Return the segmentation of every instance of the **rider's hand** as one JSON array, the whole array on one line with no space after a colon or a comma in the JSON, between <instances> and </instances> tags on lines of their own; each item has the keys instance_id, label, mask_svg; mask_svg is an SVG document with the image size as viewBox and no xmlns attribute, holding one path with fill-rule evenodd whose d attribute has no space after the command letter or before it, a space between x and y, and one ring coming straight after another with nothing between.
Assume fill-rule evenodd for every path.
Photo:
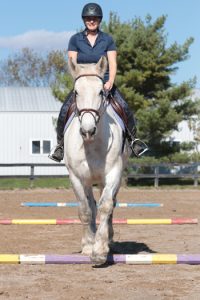
<instances>
[{"instance_id":1,"label":"rider's hand","mask_svg":"<svg viewBox=\"0 0 200 300\"><path fill-rule=\"evenodd\" d=\"M107 81L104 85L105 92L106 91L110 91L112 89L113 85L114 84L110 81Z\"/></svg>"}]
</instances>

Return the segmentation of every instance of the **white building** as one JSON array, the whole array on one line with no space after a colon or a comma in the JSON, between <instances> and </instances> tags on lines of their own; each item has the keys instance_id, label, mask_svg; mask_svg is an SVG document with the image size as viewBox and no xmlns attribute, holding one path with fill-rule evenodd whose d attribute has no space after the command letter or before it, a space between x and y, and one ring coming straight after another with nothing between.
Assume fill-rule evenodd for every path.
<instances>
[{"instance_id":1,"label":"white building","mask_svg":"<svg viewBox=\"0 0 200 300\"><path fill-rule=\"evenodd\" d=\"M169 140L180 143L185 142L190 142L195 140L195 131L193 130L196 126L196 128L198 127L200 131L200 120L198 120L198 118L194 116L193 119L192 123L191 121L190 124L192 126L189 126L189 121L185 121L185 120L179 123L178 127L178 131L174 131L170 137ZM200 98L200 89L194 89L192 93L191 98L194 100L192 101L199 100ZM200 150L200 145L198 148L199 152ZM192 128L193 126L193 129Z\"/></svg>"},{"instance_id":2,"label":"white building","mask_svg":"<svg viewBox=\"0 0 200 300\"><path fill-rule=\"evenodd\" d=\"M35 88L27 87L8 87L4 88L0 88L0 164L21 163L55 163L48 158L49 151L56 143L56 138L55 123L59 113L62 103L53 96L50 88L42 87ZM40 167L35 168L35 175L63 175L67 174L66 167ZM30 175L30 167L0 167L0 175Z\"/></svg>"}]
</instances>

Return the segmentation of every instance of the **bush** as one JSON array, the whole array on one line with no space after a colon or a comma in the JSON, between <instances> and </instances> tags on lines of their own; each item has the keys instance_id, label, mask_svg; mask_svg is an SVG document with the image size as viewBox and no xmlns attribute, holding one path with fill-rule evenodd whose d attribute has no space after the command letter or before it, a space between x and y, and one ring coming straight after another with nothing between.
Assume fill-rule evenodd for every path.
<instances>
[{"instance_id":1,"label":"bush","mask_svg":"<svg viewBox=\"0 0 200 300\"><path fill-rule=\"evenodd\" d=\"M161 158L156 158L152 156L146 156L139 158L133 157L129 159L129 165L134 164L150 164L169 163L191 163L200 162L200 153L194 152L196 153L181 152L177 152L175 153L167 156L159 157Z\"/></svg>"}]
</instances>

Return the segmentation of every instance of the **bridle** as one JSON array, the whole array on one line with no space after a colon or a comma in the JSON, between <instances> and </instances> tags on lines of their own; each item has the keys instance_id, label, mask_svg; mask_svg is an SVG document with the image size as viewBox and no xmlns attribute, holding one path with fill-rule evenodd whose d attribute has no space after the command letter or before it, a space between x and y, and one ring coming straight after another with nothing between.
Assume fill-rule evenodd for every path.
<instances>
[{"instance_id":1,"label":"bridle","mask_svg":"<svg viewBox=\"0 0 200 300\"><path fill-rule=\"evenodd\" d=\"M95 125L99 122L101 115L104 113L105 109L102 114L100 111L101 107L101 104L98 110L96 110L92 108L84 108L80 110L78 109L77 104L76 105L76 114L78 115L80 123L81 123L83 116L87 113L91 114L93 117L95 121ZM80 78L88 76L93 76L97 77L103 82L104 82L102 77L97 74L93 73L89 73L87 74L82 74L75 78L74 84ZM76 96L74 93L74 102L76 103Z\"/></svg>"}]
</instances>

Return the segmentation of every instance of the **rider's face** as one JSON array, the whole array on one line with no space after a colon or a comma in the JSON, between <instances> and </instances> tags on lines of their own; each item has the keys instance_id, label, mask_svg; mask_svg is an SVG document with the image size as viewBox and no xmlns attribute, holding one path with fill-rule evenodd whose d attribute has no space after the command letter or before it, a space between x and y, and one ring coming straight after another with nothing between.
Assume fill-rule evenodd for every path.
<instances>
[{"instance_id":1,"label":"rider's face","mask_svg":"<svg viewBox=\"0 0 200 300\"><path fill-rule=\"evenodd\" d=\"M85 25L88 29L92 31L96 30L99 26L101 20L99 19L101 18L95 17L85 17L84 20Z\"/></svg>"}]
</instances>

